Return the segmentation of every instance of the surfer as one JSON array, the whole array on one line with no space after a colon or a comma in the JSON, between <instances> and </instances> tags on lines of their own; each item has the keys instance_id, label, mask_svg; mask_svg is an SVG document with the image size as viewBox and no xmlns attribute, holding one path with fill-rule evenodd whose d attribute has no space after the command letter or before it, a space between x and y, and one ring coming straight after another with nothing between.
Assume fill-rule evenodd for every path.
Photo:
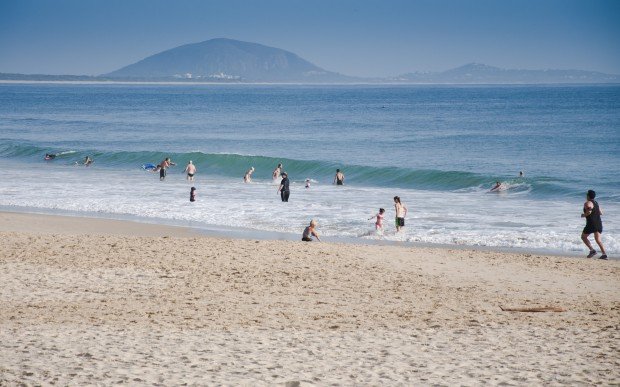
<instances>
[{"instance_id":1,"label":"surfer","mask_svg":"<svg viewBox=\"0 0 620 387\"><path fill-rule=\"evenodd\" d=\"M186 167L184 171L187 175L187 177L186 177L188 181L194 181L194 175L196 172L196 168L191 159L186 166Z\"/></svg>"},{"instance_id":2,"label":"surfer","mask_svg":"<svg viewBox=\"0 0 620 387\"><path fill-rule=\"evenodd\" d=\"M495 185L492 189L491 187L490 193L491 192L499 191L502 186L502 183L500 181L496 181Z\"/></svg>"},{"instance_id":3,"label":"surfer","mask_svg":"<svg viewBox=\"0 0 620 387\"><path fill-rule=\"evenodd\" d=\"M384 208L380 208L378 213L374 216L370 218L369 219L369 220L374 219L376 218L375 227L376 231L380 233L384 232L383 231L383 221L385 210Z\"/></svg>"},{"instance_id":4,"label":"surfer","mask_svg":"<svg viewBox=\"0 0 620 387\"><path fill-rule=\"evenodd\" d=\"M278 188L278 192L280 193L282 202L288 202L288 201L290 194L290 190L289 186L290 184L287 173L286 172L282 172L281 174L282 178L281 182Z\"/></svg>"},{"instance_id":5,"label":"surfer","mask_svg":"<svg viewBox=\"0 0 620 387\"><path fill-rule=\"evenodd\" d=\"M335 174L333 183L337 185L344 185L344 178L345 180L344 174L339 170L341 169L337 169Z\"/></svg>"},{"instance_id":6,"label":"surfer","mask_svg":"<svg viewBox=\"0 0 620 387\"><path fill-rule=\"evenodd\" d=\"M248 170L247 170L245 174L243 179L245 183L250 183L251 181L252 175L255 169L253 166Z\"/></svg>"},{"instance_id":7,"label":"surfer","mask_svg":"<svg viewBox=\"0 0 620 387\"><path fill-rule=\"evenodd\" d=\"M195 187L191 187L190 192L190 202L195 202L196 200L196 189Z\"/></svg>"},{"instance_id":8,"label":"surfer","mask_svg":"<svg viewBox=\"0 0 620 387\"><path fill-rule=\"evenodd\" d=\"M44 157L44 160L49 160L47 161L55 159L57 155L55 154L46 153Z\"/></svg>"},{"instance_id":9,"label":"surfer","mask_svg":"<svg viewBox=\"0 0 620 387\"><path fill-rule=\"evenodd\" d=\"M302 236L302 241L308 242L312 242L313 240L313 236L318 240L316 241L320 241L319 235L316 231L315 229L318 225L317 221L313 220L311 220L310 225L304 229Z\"/></svg>"},{"instance_id":10,"label":"surfer","mask_svg":"<svg viewBox=\"0 0 620 387\"><path fill-rule=\"evenodd\" d=\"M283 167L281 163L280 162L274 170L272 174L272 178L274 181L278 179L280 176L282 168Z\"/></svg>"},{"instance_id":11,"label":"surfer","mask_svg":"<svg viewBox=\"0 0 620 387\"><path fill-rule=\"evenodd\" d=\"M405 205L401 203L401 201L400 197L396 196L394 198L395 207L395 211L396 215L395 220L396 232L399 232L401 228L405 226L405 218L407 214L408 209Z\"/></svg>"},{"instance_id":12,"label":"surfer","mask_svg":"<svg viewBox=\"0 0 620 387\"><path fill-rule=\"evenodd\" d=\"M89 166L93 163L93 159L91 158L89 157L91 156L87 156L84 158L83 165L88 166Z\"/></svg>"},{"instance_id":13,"label":"surfer","mask_svg":"<svg viewBox=\"0 0 620 387\"><path fill-rule=\"evenodd\" d=\"M601 234L603 230L601 217L603 213L599 205L595 200L596 194L594 190L588 190L583 208L582 218L586 218L586 225L583 230L581 238L584 243L589 249L589 253L586 258L593 258L597 253L593 248L588 238L590 234L594 233L594 237L596 242L600 248L602 254L599 259L607 259L607 256L601 240Z\"/></svg>"},{"instance_id":14,"label":"surfer","mask_svg":"<svg viewBox=\"0 0 620 387\"><path fill-rule=\"evenodd\" d=\"M167 158L161 162L157 167L155 171L159 171L160 173L160 181L164 180L166 176L166 170L171 166L175 166L176 164L169 159L171 158Z\"/></svg>"}]
</instances>

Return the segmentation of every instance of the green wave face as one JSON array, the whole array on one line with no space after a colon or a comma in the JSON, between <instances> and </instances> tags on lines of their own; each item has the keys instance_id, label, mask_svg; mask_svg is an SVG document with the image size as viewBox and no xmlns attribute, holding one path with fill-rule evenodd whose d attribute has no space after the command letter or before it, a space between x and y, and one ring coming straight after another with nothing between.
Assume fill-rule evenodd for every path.
<instances>
[{"instance_id":1,"label":"green wave face","mask_svg":"<svg viewBox=\"0 0 620 387\"><path fill-rule=\"evenodd\" d=\"M344 165L328 161L291 159L233 154L220 154L196 152L178 153L170 153L143 151L119 151L105 152L97 150L48 149L28 144L12 143L8 141L0 141L0 157L18 159L29 162L43 162L43 156L47 153L53 153L58 156L51 162L61 165L79 163L87 156L94 158L96 167L124 169L138 168L147 163L157 164L167 157L177 164L177 168L183 168L191 159L200 173L225 177L241 178L247 169L255 167L254 179L271 179L271 174L279 163L283 163L283 169L293 181L302 181L307 178L326 183L332 180L337 168L341 169L345 174L345 184L357 186L407 188L413 189L445 191L488 191L496 181L501 181L509 192L561 195L575 195L575 190L568 188L568 182L550 177L535 177L523 179L512 177L494 176L461 171L448 171L428 169L416 169L392 167L378 167L359 165Z\"/></svg>"}]
</instances>

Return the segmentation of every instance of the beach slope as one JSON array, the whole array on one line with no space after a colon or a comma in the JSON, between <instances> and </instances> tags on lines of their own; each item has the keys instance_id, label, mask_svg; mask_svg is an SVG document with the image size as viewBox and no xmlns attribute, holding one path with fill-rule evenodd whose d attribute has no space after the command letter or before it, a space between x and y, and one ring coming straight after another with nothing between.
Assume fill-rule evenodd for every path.
<instances>
[{"instance_id":1,"label":"beach slope","mask_svg":"<svg viewBox=\"0 0 620 387\"><path fill-rule=\"evenodd\" d=\"M194 235L187 229L106 220L0 213L0 385L29 384L238 384L269 385L291 382L303 385L458 384L616 384L620 382L619 328L620 314L620 262L456 249L221 239Z\"/></svg>"}]
</instances>

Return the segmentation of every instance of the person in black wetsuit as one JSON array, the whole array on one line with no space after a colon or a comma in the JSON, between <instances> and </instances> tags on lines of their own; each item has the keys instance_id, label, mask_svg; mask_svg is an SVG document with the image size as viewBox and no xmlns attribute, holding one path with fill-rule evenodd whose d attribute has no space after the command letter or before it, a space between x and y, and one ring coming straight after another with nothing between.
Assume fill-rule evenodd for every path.
<instances>
[{"instance_id":1,"label":"person in black wetsuit","mask_svg":"<svg viewBox=\"0 0 620 387\"><path fill-rule=\"evenodd\" d=\"M593 248L588 238L590 234L594 233L594 237L596 242L600 248L602 254L600 259L607 259L607 256L601 240L601 234L603 231L601 216L603 214L599 204L595 201L596 193L592 190L587 191L587 199L583 207L583 212L580 217L586 218L586 225L583 230L581 238L584 243L589 249L589 253L586 258L593 258L597 253Z\"/></svg>"},{"instance_id":2,"label":"person in black wetsuit","mask_svg":"<svg viewBox=\"0 0 620 387\"><path fill-rule=\"evenodd\" d=\"M279 186L278 191L280 193L282 202L288 202L288 201L290 194L289 181L288 176L286 172L282 172L281 174L282 178L281 182Z\"/></svg>"}]
</instances>

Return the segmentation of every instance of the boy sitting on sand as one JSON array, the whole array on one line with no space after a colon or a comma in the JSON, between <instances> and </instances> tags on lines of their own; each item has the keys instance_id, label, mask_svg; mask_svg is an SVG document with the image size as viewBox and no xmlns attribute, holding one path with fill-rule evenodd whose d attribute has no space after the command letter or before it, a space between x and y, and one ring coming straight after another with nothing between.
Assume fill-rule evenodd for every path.
<instances>
[{"instance_id":1,"label":"boy sitting on sand","mask_svg":"<svg viewBox=\"0 0 620 387\"><path fill-rule=\"evenodd\" d=\"M315 220L311 220L310 225L304 229L304 231L302 235L302 241L310 242L313 241L312 236L316 237L317 241L321 241L320 240L319 236L315 229L318 225L318 224Z\"/></svg>"}]
</instances>

